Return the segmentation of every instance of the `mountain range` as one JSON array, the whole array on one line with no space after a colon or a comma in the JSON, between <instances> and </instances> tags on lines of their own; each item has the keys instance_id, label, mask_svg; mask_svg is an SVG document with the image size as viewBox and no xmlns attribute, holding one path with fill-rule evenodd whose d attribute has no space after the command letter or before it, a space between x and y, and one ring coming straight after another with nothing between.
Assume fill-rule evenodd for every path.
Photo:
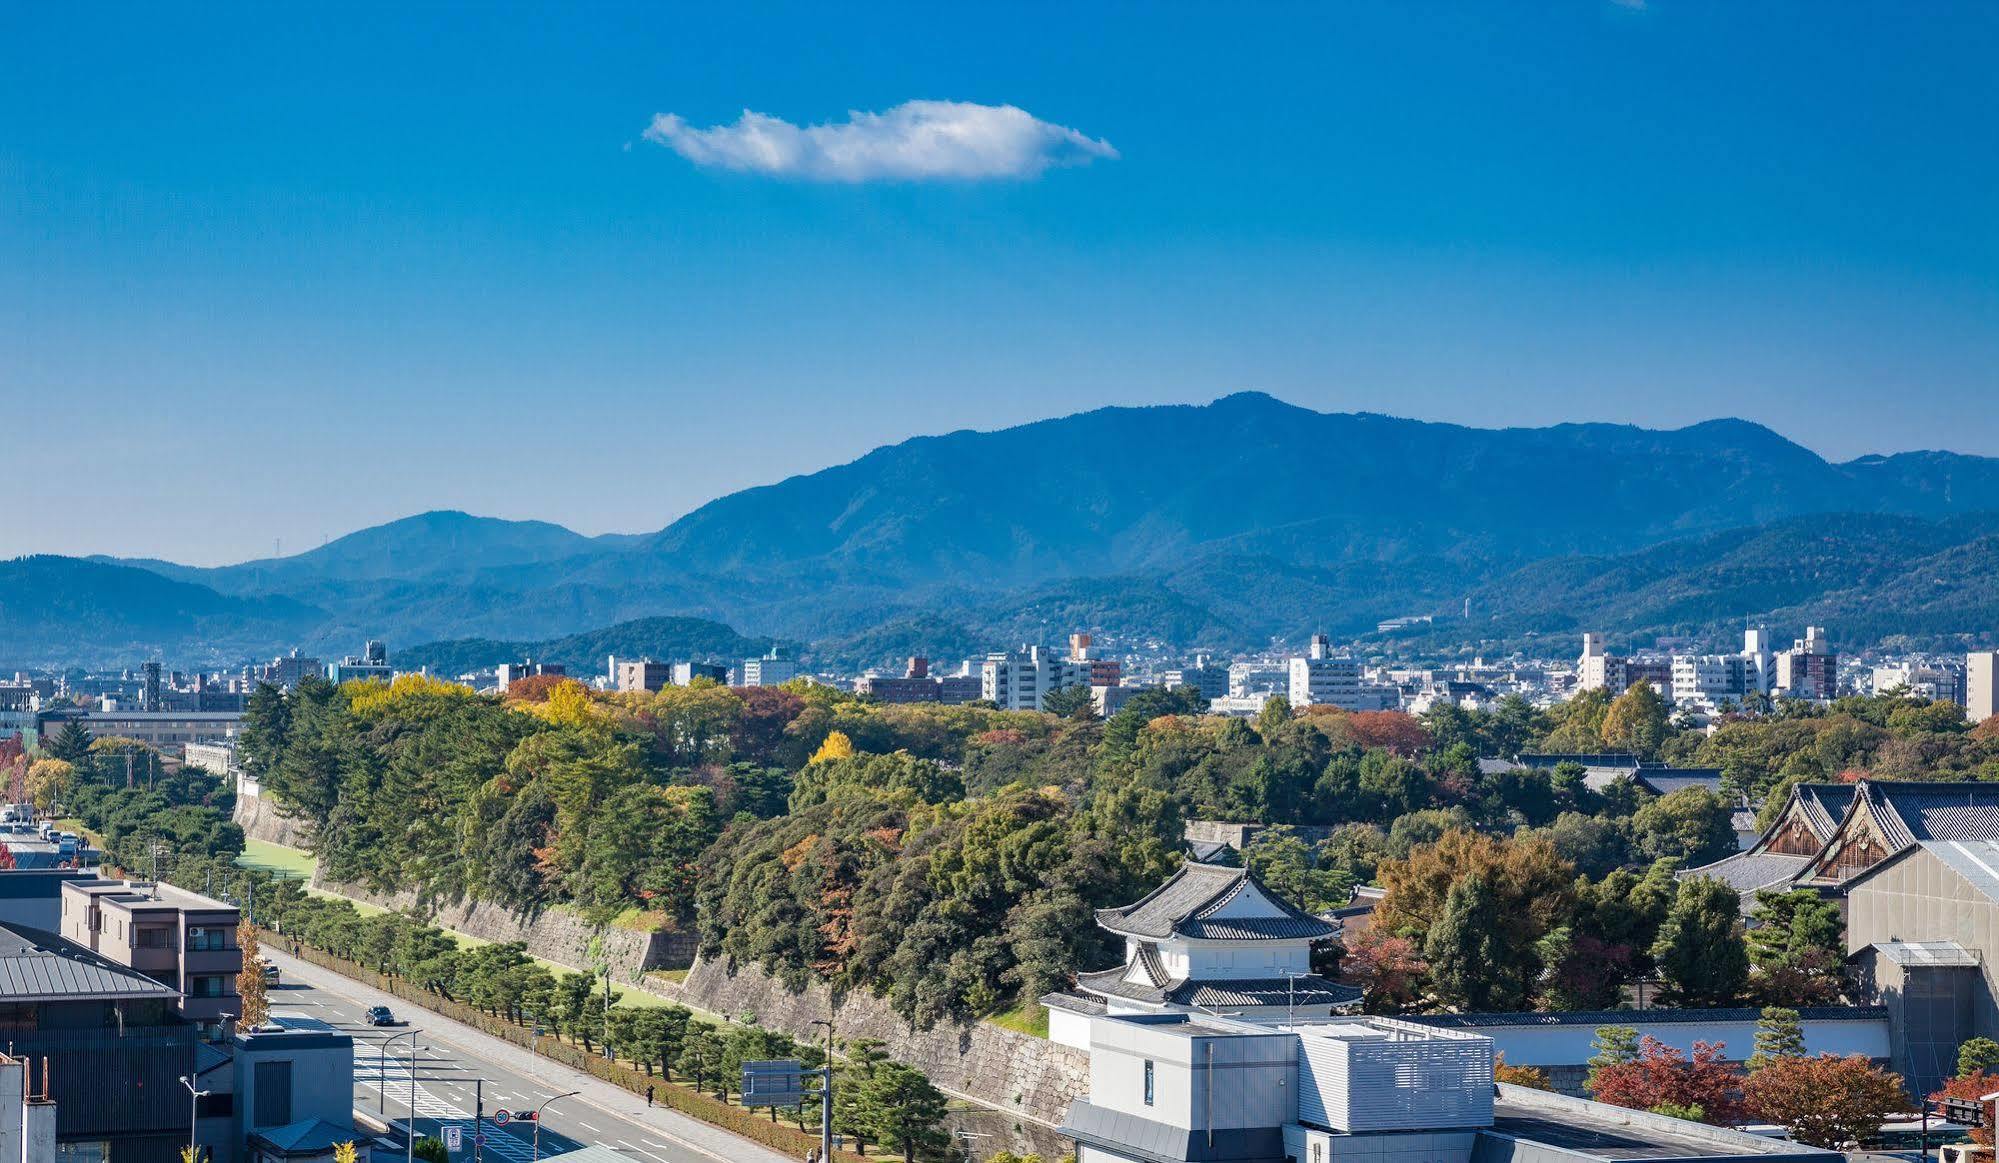
<instances>
[{"instance_id":1,"label":"mountain range","mask_svg":"<svg viewBox=\"0 0 1999 1163\"><path fill-rule=\"evenodd\" d=\"M374 636L399 644L478 639L511 649L662 614L709 621L749 642L790 639L827 660L863 666L918 652L946 658L1090 628L1126 647L1246 649L1322 629L1351 638L1396 615L1442 615L1408 643L1425 649L1516 644L1590 625L1623 634L1726 635L1745 620L1823 620L1852 643L1900 634L1942 639L1999 630L1999 458L1919 451L1833 463L1755 423L1722 419L1668 431L1599 423L1488 430L1369 414L1324 414L1247 392L1199 406L1108 408L997 431L914 437L836 467L721 497L652 534L587 537L556 525L436 511L360 531L298 555L205 569L158 561L35 557L0 563L0 664L133 660L145 654L223 663L293 645L333 654Z\"/></svg>"}]
</instances>

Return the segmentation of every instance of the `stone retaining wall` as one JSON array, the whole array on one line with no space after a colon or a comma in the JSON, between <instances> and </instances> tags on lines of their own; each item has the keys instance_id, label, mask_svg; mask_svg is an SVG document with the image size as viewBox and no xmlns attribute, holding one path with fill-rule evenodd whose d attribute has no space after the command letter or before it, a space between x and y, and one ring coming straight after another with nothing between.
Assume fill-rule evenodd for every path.
<instances>
[{"instance_id":1,"label":"stone retaining wall","mask_svg":"<svg viewBox=\"0 0 1999 1163\"><path fill-rule=\"evenodd\" d=\"M306 822L284 816L270 797L261 795L237 795L231 818L243 828L246 836L250 838L295 848L306 847Z\"/></svg>"},{"instance_id":2,"label":"stone retaining wall","mask_svg":"<svg viewBox=\"0 0 1999 1163\"><path fill-rule=\"evenodd\" d=\"M411 909L435 924L492 942L522 941L531 955L578 970L589 971L601 963L609 964L615 977L634 982L647 970L684 968L692 963L697 939L693 934L634 931L611 926L593 926L579 914L563 907L549 908L532 917L520 917L502 906L475 901L421 903L413 892L378 893L359 886L316 880L315 886L340 895L395 910Z\"/></svg>"},{"instance_id":3,"label":"stone retaining wall","mask_svg":"<svg viewBox=\"0 0 1999 1163\"><path fill-rule=\"evenodd\" d=\"M1088 1055L1044 1039L981 1022L969 1026L941 1025L925 1032L912 1029L883 1000L862 991L837 998L817 982L796 993L757 966L738 964L732 973L721 961L698 957L683 984L654 986L654 991L716 1014L739 1019L752 1014L757 1024L803 1038L823 1036L810 1022L832 1016L839 1039L871 1038L881 1041L891 1056L924 1072L938 1087L966 1096L1022 1123L1021 1137L1038 1150L1064 1116L1071 1101L1088 1093Z\"/></svg>"}]
</instances>

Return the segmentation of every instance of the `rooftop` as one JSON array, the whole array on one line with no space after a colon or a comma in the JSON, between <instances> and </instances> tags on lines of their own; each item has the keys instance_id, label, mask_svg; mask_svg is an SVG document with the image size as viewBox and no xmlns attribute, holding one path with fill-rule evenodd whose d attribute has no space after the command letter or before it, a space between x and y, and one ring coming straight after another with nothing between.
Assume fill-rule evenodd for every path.
<instances>
[{"instance_id":1,"label":"rooftop","mask_svg":"<svg viewBox=\"0 0 1999 1163\"><path fill-rule=\"evenodd\" d=\"M1615 1160L1755 1158L1839 1163L1838 1153L1739 1131L1502 1084L1494 1103L1494 1121L1487 1134L1518 1139L1566 1151L1586 1159Z\"/></svg>"},{"instance_id":2,"label":"rooftop","mask_svg":"<svg viewBox=\"0 0 1999 1163\"><path fill-rule=\"evenodd\" d=\"M1131 937L1161 939L1172 937L1217 940L1254 940L1328 937L1338 931L1338 926L1298 909L1263 887L1246 868L1188 862L1152 892L1130 906L1096 910L1097 923L1112 932ZM1245 913L1218 915L1246 893L1254 893L1263 906L1262 916Z\"/></svg>"},{"instance_id":3,"label":"rooftop","mask_svg":"<svg viewBox=\"0 0 1999 1163\"><path fill-rule=\"evenodd\" d=\"M71 943L52 932L0 922L0 996L13 1001L106 1000L141 998L178 999L179 991Z\"/></svg>"}]
</instances>

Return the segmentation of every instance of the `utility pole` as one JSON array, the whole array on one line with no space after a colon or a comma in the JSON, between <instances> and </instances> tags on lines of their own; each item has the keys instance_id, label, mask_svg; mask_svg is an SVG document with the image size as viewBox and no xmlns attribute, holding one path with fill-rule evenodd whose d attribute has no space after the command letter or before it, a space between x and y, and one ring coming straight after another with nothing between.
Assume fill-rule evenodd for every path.
<instances>
[{"instance_id":1,"label":"utility pole","mask_svg":"<svg viewBox=\"0 0 1999 1163\"><path fill-rule=\"evenodd\" d=\"M475 1079L475 1115L473 1129L474 1163L483 1163L483 1141L484 1137L483 1126L483 1079Z\"/></svg>"},{"instance_id":2,"label":"utility pole","mask_svg":"<svg viewBox=\"0 0 1999 1163\"><path fill-rule=\"evenodd\" d=\"M413 1153L417 1114L416 1110L418 1061L420 1050L413 1037L411 1043L409 1116L406 1125L406 1163L413 1163Z\"/></svg>"},{"instance_id":3,"label":"utility pole","mask_svg":"<svg viewBox=\"0 0 1999 1163\"><path fill-rule=\"evenodd\" d=\"M608 1028L608 1020L611 1003L611 967L607 961L603 966L604 994L602 1013L602 1041L604 1049L604 1054L607 1059L613 1057Z\"/></svg>"}]
</instances>

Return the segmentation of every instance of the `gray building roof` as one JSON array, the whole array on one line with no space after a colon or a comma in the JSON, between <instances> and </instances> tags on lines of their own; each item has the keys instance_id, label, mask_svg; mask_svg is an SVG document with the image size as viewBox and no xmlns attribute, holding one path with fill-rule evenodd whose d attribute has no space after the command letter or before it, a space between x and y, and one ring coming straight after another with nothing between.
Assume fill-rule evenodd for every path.
<instances>
[{"instance_id":1,"label":"gray building roof","mask_svg":"<svg viewBox=\"0 0 1999 1163\"><path fill-rule=\"evenodd\" d=\"M1141 1163L1184 1163L1188 1161L1212 1161L1216 1163L1279 1163L1285 1158L1282 1130L1277 1126L1253 1128L1214 1128L1211 1132L1176 1126L1105 1108L1080 1099L1074 1101L1059 1132L1085 1145L1107 1150L1119 1157L1137 1160Z\"/></svg>"},{"instance_id":2,"label":"gray building roof","mask_svg":"<svg viewBox=\"0 0 1999 1163\"><path fill-rule=\"evenodd\" d=\"M14 1001L41 1000L53 1001L146 998L176 999L178 991L44 930L0 923L0 996Z\"/></svg>"},{"instance_id":3,"label":"gray building roof","mask_svg":"<svg viewBox=\"0 0 1999 1163\"><path fill-rule=\"evenodd\" d=\"M1397 1019L1425 1025L1447 1028L1474 1028L1500 1026L1586 1026L1619 1025L1640 1022L1650 1024L1719 1023L1757 1022L1761 1016L1760 1008L1711 1008L1541 1012L1537 1011L1420 1015ZM1817 1020L1884 1021L1888 1016L1887 1008L1877 1006L1799 1007L1800 1019Z\"/></svg>"},{"instance_id":4,"label":"gray building roof","mask_svg":"<svg viewBox=\"0 0 1999 1163\"><path fill-rule=\"evenodd\" d=\"M1885 840L1897 849L1922 841L1943 841L1999 839L1999 783L1975 782L1863 781L1855 787L1855 809L1864 798L1883 831Z\"/></svg>"},{"instance_id":5,"label":"gray building roof","mask_svg":"<svg viewBox=\"0 0 1999 1163\"><path fill-rule=\"evenodd\" d=\"M1174 936L1215 940L1249 940L1328 937L1337 932L1339 926L1299 910L1261 886L1246 868L1187 862L1160 886L1132 906L1096 910L1096 922L1113 933L1140 938L1164 939ZM1271 917L1216 917L1212 915L1253 885L1280 913Z\"/></svg>"},{"instance_id":6,"label":"gray building roof","mask_svg":"<svg viewBox=\"0 0 1999 1163\"><path fill-rule=\"evenodd\" d=\"M1798 803L1810 827L1822 840L1830 838L1837 830L1840 821L1853 800L1854 790L1852 785L1833 783L1800 783L1793 786L1792 796Z\"/></svg>"},{"instance_id":7,"label":"gray building roof","mask_svg":"<svg viewBox=\"0 0 1999 1163\"><path fill-rule=\"evenodd\" d=\"M1742 852L1707 865L1685 870L1678 874L1681 879L1704 877L1721 880L1739 893L1750 894L1760 889L1787 887L1794 878L1812 863L1813 857L1766 852Z\"/></svg>"}]
</instances>

